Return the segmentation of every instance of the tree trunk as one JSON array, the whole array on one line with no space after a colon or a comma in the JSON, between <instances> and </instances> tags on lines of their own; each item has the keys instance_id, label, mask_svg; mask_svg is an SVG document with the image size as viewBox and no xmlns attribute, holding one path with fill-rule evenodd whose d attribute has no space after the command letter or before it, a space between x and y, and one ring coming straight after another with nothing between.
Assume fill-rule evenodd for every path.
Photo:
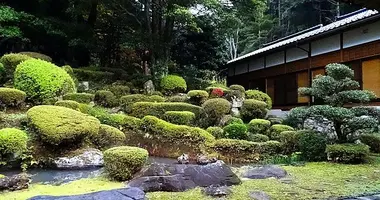
<instances>
[{"instance_id":1,"label":"tree trunk","mask_svg":"<svg viewBox=\"0 0 380 200\"><path fill-rule=\"evenodd\" d=\"M347 140L346 136L343 133L341 128L342 124L343 123L338 122L334 122L334 127L337 134L338 140L341 143L345 143Z\"/></svg>"}]
</instances>

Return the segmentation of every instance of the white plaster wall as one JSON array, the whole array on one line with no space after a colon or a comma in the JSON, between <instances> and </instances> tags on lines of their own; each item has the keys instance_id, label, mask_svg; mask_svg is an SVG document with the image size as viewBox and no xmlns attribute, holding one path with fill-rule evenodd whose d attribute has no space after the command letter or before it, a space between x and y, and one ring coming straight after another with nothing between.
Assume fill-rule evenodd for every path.
<instances>
[{"instance_id":1,"label":"white plaster wall","mask_svg":"<svg viewBox=\"0 0 380 200\"><path fill-rule=\"evenodd\" d=\"M359 28L344 32L343 37L343 47L346 48L374 41L380 39L380 21L374 23L363 26Z\"/></svg>"},{"instance_id":2,"label":"white plaster wall","mask_svg":"<svg viewBox=\"0 0 380 200\"><path fill-rule=\"evenodd\" d=\"M340 35L338 34L336 35L335 35L325 38L312 42L311 47L312 47L312 51L311 52L312 56L320 55L326 53L336 51L340 49Z\"/></svg>"},{"instance_id":3,"label":"white plaster wall","mask_svg":"<svg viewBox=\"0 0 380 200\"><path fill-rule=\"evenodd\" d=\"M305 51L299 48L290 48L292 49L288 49L286 55L286 59L287 63L303 59L308 57L308 52ZM303 45L300 46L300 47L306 50L309 50L309 45L307 44Z\"/></svg>"},{"instance_id":4,"label":"white plaster wall","mask_svg":"<svg viewBox=\"0 0 380 200\"><path fill-rule=\"evenodd\" d=\"M284 64L285 60L284 62L285 57L283 56L285 56L284 51L279 52L275 53L274 53L267 56L266 59L266 67L270 67L282 64Z\"/></svg>"},{"instance_id":5,"label":"white plaster wall","mask_svg":"<svg viewBox=\"0 0 380 200\"><path fill-rule=\"evenodd\" d=\"M244 62L236 66L235 72L235 76L236 75L242 74L248 72L248 63L246 62Z\"/></svg>"},{"instance_id":6,"label":"white plaster wall","mask_svg":"<svg viewBox=\"0 0 380 200\"><path fill-rule=\"evenodd\" d=\"M250 60L249 65L249 71L255 71L261 69L265 68L264 67L264 59L263 57L261 58L257 58Z\"/></svg>"}]
</instances>

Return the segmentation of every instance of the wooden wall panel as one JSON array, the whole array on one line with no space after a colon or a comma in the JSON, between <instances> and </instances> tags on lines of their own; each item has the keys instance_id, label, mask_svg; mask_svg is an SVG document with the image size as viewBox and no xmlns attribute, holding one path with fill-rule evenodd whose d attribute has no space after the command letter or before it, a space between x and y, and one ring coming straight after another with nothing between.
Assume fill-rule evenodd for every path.
<instances>
[{"instance_id":1,"label":"wooden wall panel","mask_svg":"<svg viewBox=\"0 0 380 200\"><path fill-rule=\"evenodd\" d=\"M307 70L309 67L309 59L304 59L302 60L301 60L289 63L286 64L286 71L287 73L291 73L300 71Z\"/></svg>"},{"instance_id":2,"label":"wooden wall panel","mask_svg":"<svg viewBox=\"0 0 380 200\"><path fill-rule=\"evenodd\" d=\"M375 41L377 42L374 42L358 46L346 49L343 50L343 61L346 62L347 62L359 59L366 58L373 56L380 55L380 41Z\"/></svg>"},{"instance_id":3,"label":"wooden wall panel","mask_svg":"<svg viewBox=\"0 0 380 200\"><path fill-rule=\"evenodd\" d=\"M375 60L371 60L363 62L362 66L363 82L363 89L373 91L378 96L376 97L380 97L380 78L379 80L380 74L380 59L373 59Z\"/></svg>"},{"instance_id":4,"label":"wooden wall panel","mask_svg":"<svg viewBox=\"0 0 380 200\"><path fill-rule=\"evenodd\" d=\"M297 80L298 88L303 87L309 87L310 85L309 77L309 73L307 71L305 72L297 73ZM298 103L308 103L309 101L309 97L302 96L298 95Z\"/></svg>"},{"instance_id":5,"label":"wooden wall panel","mask_svg":"<svg viewBox=\"0 0 380 200\"><path fill-rule=\"evenodd\" d=\"M341 62L341 56L340 51L335 51L337 52L333 52L317 56L313 57L312 58L311 64L311 68L315 68L327 66L325 65L332 63L337 63Z\"/></svg>"}]
</instances>

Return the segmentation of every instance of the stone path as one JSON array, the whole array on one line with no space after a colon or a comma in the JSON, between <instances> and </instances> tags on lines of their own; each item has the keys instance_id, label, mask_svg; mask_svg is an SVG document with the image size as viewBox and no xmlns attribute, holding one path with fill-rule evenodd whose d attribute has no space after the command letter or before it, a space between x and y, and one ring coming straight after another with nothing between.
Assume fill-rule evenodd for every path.
<instances>
[{"instance_id":1,"label":"stone path","mask_svg":"<svg viewBox=\"0 0 380 200\"><path fill-rule=\"evenodd\" d=\"M339 200L380 200L380 194L376 194L374 195L367 196L357 197L343 198Z\"/></svg>"}]
</instances>

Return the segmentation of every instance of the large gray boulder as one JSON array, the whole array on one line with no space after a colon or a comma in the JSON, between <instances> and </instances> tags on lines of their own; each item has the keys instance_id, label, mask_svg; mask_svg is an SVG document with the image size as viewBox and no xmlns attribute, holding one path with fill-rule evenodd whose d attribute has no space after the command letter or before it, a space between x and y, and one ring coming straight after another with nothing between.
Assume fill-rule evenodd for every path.
<instances>
[{"instance_id":1,"label":"large gray boulder","mask_svg":"<svg viewBox=\"0 0 380 200\"><path fill-rule=\"evenodd\" d=\"M29 187L29 183L31 182L31 179L29 175L27 174L18 174L16 175L12 175L14 176L0 178L0 191L4 190L8 190L12 191L26 189Z\"/></svg>"},{"instance_id":2,"label":"large gray boulder","mask_svg":"<svg viewBox=\"0 0 380 200\"><path fill-rule=\"evenodd\" d=\"M137 187L146 192L162 191L175 192L183 191L197 187L220 186L228 186L240 184L241 181L222 160L217 162L205 165L198 165L190 164L186 165L174 164L164 164L154 163L144 170L142 172L138 177L130 181L127 185L130 187Z\"/></svg>"},{"instance_id":3,"label":"large gray boulder","mask_svg":"<svg viewBox=\"0 0 380 200\"><path fill-rule=\"evenodd\" d=\"M87 194L80 195L66 196L38 196L30 198L29 200L144 200L146 199L145 194L143 191L137 188L124 188L122 189L117 189L113 190L96 192Z\"/></svg>"},{"instance_id":4,"label":"large gray boulder","mask_svg":"<svg viewBox=\"0 0 380 200\"><path fill-rule=\"evenodd\" d=\"M154 84L152 80L148 80L148 81L144 83L144 90L145 94L152 94L155 90Z\"/></svg>"},{"instance_id":5,"label":"large gray boulder","mask_svg":"<svg viewBox=\"0 0 380 200\"><path fill-rule=\"evenodd\" d=\"M287 172L283 169L280 167L273 165L267 165L263 166L248 166L242 167L241 172L242 170L241 177L251 179L261 179L272 178L272 177L280 179L280 178L284 178L287 174Z\"/></svg>"},{"instance_id":6,"label":"large gray boulder","mask_svg":"<svg viewBox=\"0 0 380 200\"><path fill-rule=\"evenodd\" d=\"M333 122L328 120L328 119L323 118L321 119L312 118L308 118L310 119L306 119L303 126L304 126L304 129L312 130L317 132L324 136L330 140L335 140L337 139L337 135L335 130Z\"/></svg>"},{"instance_id":7,"label":"large gray boulder","mask_svg":"<svg viewBox=\"0 0 380 200\"><path fill-rule=\"evenodd\" d=\"M104 164L103 158L103 154L100 150L96 149L86 149L80 154L75 156L63 157L59 157L53 160L54 163L58 169L82 169L98 167L102 167Z\"/></svg>"}]
</instances>

